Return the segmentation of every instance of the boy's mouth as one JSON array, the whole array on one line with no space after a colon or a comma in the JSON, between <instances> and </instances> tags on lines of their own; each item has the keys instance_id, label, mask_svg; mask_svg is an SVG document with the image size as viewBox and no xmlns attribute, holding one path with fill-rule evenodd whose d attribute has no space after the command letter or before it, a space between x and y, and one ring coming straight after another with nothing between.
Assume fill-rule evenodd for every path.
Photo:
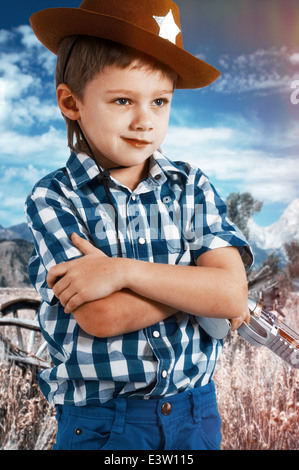
<instances>
[{"instance_id":1,"label":"boy's mouth","mask_svg":"<svg viewBox=\"0 0 299 470\"><path fill-rule=\"evenodd\" d=\"M136 148L141 148L146 146L152 143L144 140L134 139L123 137L122 136L122 140L123 140L130 145Z\"/></svg>"}]
</instances>

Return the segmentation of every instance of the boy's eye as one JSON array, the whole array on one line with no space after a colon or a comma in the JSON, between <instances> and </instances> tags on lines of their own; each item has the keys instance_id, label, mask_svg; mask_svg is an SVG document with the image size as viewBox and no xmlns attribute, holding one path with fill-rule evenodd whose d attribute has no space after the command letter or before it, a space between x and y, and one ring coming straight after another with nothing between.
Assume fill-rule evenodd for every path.
<instances>
[{"instance_id":1,"label":"boy's eye","mask_svg":"<svg viewBox=\"0 0 299 470\"><path fill-rule=\"evenodd\" d=\"M168 101L168 100L160 98L155 100L153 101L155 102L153 102L155 106L160 107L161 107L167 103Z\"/></svg>"},{"instance_id":2,"label":"boy's eye","mask_svg":"<svg viewBox=\"0 0 299 470\"><path fill-rule=\"evenodd\" d=\"M119 104L120 105L125 106L129 104L129 100L125 98L120 98L116 100L115 99L115 103Z\"/></svg>"}]
</instances>

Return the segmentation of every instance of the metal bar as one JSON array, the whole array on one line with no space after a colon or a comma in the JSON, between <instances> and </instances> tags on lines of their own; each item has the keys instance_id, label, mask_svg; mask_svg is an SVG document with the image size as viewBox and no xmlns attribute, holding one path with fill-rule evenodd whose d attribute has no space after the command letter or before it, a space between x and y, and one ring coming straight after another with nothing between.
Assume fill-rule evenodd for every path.
<instances>
[{"instance_id":1,"label":"metal bar","mask_svg":"<svg viewBox=\"0 0 299 470\"><path fill-rule=\"evenodd\" d=\"M0 326L3 325L12 325L21 327L33 330L40 331L40 327L38 321L33 320L29 319L22 319L18 318L8 317L5 316L0 318Z\"/></svg>"},{"instance_id":2,"label":"metal bar","mask_svg":"<svg viewBox=\"0 0 299 470\"><path fill-rule=\"evenodd\" d=\"M43 368L51 368L51 364L44 361L40 359L38 359L34 357L24 357L16 356L5 354L5 359L23 363L30 365L37 366Z\"/></svg>"}]
</instances>

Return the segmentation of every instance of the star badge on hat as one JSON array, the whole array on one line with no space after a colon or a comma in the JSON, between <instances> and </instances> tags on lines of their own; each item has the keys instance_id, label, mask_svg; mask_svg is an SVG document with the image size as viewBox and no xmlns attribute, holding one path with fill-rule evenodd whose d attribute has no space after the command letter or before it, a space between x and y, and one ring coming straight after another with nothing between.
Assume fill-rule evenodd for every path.
<instances>
[{"instance_id":1,"label":"star badge on hat","mask_svg":"<svg viewBox=\"0 0 299 470\"><path fill-rule=\"evenodd\" d=\"M172 12L172 10L169 10L169 13L164 17L153 16L160 28L159 36L163 38L168 40L174 44L176 44L176 37L181 31L175 22Z\"/></svg>"}]
</instances>

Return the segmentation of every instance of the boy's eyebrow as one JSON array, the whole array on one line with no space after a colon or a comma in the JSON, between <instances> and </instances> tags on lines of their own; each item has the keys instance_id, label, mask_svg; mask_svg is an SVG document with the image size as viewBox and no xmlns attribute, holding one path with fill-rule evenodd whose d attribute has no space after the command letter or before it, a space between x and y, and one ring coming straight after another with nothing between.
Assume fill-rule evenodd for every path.
<instances>
[{"instance_id":1,"label":"boy's eyebrow","mask_svg":"<svg viewBox=\"0 0 299 470\"><path fill-rule=\"evenodd\" d=\"M127 94L136 93L132 90L120 89L115 89L111 90L107 90L106 93L109 94ZM158 90L153 93L155 95L169 94L173 94L174 92L174 90L172 89L170 90Z\"/></svg>"}]
</instances>

